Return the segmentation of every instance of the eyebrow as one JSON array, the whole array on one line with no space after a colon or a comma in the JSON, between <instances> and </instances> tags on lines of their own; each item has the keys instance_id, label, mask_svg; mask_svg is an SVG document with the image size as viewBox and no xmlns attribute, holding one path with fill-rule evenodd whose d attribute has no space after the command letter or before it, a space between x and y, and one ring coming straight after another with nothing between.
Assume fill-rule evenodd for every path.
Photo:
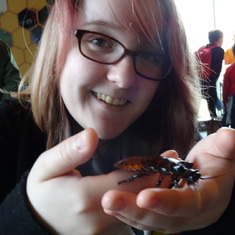
<instances>
[{"instance_id":1,"label":"eyebrow","mask_svg":"<svg viewBox=\"0 0 235 235\"><path fill-rule=\"evenodd\" d=\"M107 28L115 29L119 29L122 28L118 25L113 23L114 22L109 22L101 20L93 20L86 22L81 25L84 26L101 26Z\"/></svg>"}]
</instances>

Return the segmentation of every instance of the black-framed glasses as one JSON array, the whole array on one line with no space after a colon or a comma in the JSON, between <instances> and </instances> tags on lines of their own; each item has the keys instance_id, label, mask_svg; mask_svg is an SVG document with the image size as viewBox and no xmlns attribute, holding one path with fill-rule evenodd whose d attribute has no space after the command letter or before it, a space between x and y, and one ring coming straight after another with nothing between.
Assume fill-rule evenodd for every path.
<instances>
[{"instance_id":1,"label":"black-framed glasses","mask_svg":"<svg viewBox=\"0 0 235 235\"><path fill-rule=\"evenodd\" d=\"M131 51L126 48L122 43L115 39L111 37L104 34L86 30L72 30L72 33L77 37L79 49L81 54L88 59L98 63L105 64L114 64L120 61L124 56L128 55L132 56L133 60L134 68L136 73L144 78L155 81L159 81L165 78L169 73L172 67L170 60L165 54L153 51Z\"/></svg>"}]
</instances>

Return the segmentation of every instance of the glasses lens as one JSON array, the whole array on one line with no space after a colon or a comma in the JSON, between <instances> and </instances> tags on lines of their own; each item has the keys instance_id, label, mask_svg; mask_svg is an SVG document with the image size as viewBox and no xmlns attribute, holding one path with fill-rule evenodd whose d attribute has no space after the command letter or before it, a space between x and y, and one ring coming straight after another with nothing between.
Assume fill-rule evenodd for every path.
<instances>
[{"instance_id":1,"label":"glasses lens","mask_svg":"<svg viewBox=\"0 0 235 235\"><path fill-rule=\"evenodd\" d=\"M171 63L164 54L160 54L152 51L136 52L132 52L127 49L119 42L113 38L99 33L82 30L78 32L77 36L79 40L79 48L81 53L87 58L91 60L99 63L108 64L113 64L120 60L125 53L133 56L134 66L137 73L143 77L148 79L155 80L160 80L164 78L169 72L171 68Z\"/></svg>"},{"instance_id":2,"label":"glasses lens","mask_svg":"<svg viewBox=\"0 0 235 235\"><path fill-rule=\"evenodd\" d=\"M88 32L86 33L85 33L81 39L80 44L80 49L84 56L85 56L97 62L110 64L116 62L124 53L124 49L118 42L111 38L102 34Z\"/></svg>"},{"instance_id":3,"label":"glasses lens","mask_svg":"<svg viewBox=\"0 0 235 235\"><path fill-rule=\"evenodd\" d=\"M167 60L167 58L165 55L159 54L152 52L142 52L137 55L135 64L137 72L147 78L149 78L156 79L156 80L164 78L168 73L171 67L169 60Z\"/></svg>"}]
</instances>

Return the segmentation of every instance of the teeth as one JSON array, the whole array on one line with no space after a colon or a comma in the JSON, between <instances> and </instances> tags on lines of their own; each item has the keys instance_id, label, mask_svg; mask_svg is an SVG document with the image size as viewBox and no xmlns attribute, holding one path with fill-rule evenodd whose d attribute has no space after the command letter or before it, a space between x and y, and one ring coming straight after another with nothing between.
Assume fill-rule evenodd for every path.
<instances>
[{"instance_id":1,"label":"teeth","mask_svg":"<svg viewBox=\"0 0 235 235\"><path fill-rule=\"evenodd\" d=\"M96 97L101 100L109 104L115 105L119 106L124 105L127 103L127 100L123 99L120 99L114 98L110 96L104 95L106 94L96 93Z\"/></svg>"}]
</instances>

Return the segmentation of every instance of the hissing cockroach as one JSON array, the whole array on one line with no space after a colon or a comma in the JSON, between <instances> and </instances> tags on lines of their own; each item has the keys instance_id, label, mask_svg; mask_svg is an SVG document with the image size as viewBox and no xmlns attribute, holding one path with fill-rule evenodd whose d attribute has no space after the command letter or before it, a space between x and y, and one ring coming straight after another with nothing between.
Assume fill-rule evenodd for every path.
<instances>
[{"instance_id":1,"label":"hissing cockroach","mask_svg":"<svg viewBox=\"0 0 235 235\"><path fill-rule=\"evenodd\" d=\"M210 179L208 178L202 178L200 173L198 169L192 169L193 163L188 161L173 159L175 158L169 158L161 156L153 156L149 157L137 156L124 159L116 163L114 166L121 169L136 173L136 174L127 179L123 180L117 183L120 184L126 182L130 182L138 178L155 174L159 173L159 177L156 183L156 187L160 186L163 180L166 175L171 175L171 182L169 188L178 187L178 182L179 184L180 179L186 179L188 185L193 185L200 179Z\"/></svg>"}]
</instances>

